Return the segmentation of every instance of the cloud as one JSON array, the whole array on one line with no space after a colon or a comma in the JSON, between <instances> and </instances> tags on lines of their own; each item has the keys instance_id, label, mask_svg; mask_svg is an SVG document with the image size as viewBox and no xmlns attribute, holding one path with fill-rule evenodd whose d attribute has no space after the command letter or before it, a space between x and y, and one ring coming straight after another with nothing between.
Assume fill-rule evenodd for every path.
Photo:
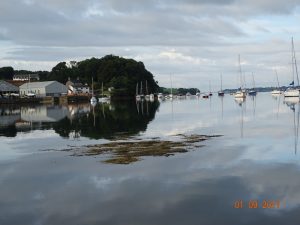
<instances>
[{"instance_id":1,"label":"cloud","mask_svg":"<svg viewBox=\"0 0 300 225\"><path fill-rule=\"evenodd\" d=\"M190 74L191 78L201 76L215 80L221 72L229 74L230 79L235 79L236 73L235 67L237 54L241 53L244 59L250 62L244 70L264 73L264 79L268 80L274 75L271 68L278 67L283 68L282 73L288 73L286 56L289 49L289 36L295 36L296 42L296 50L298 45L297 38L300 34L298 30L299 12L300 1L291 0L281 1L220 0L207 1L183 0L147 0L143 1L133 0L113 0L109 1L83 0L42 0L0 1L1 12L0 17L0 65L16 64L18 69L29 69L33 68L48 69L56 62L72 59L76 60L94 56L101 57L107 54L114 54L142 60L148 68L160 78L160 74L175 72L181 77L185 74ZM171 49L175 50L177 55L166 53ZM224 79L224 87L231 83ZM256 83L265 84L262 78ZM182 77L182 84L187 85ZM10 48L4 46L9 42ZM32 64L36 61L37 65Z\"/></svg>"}]
</instances>

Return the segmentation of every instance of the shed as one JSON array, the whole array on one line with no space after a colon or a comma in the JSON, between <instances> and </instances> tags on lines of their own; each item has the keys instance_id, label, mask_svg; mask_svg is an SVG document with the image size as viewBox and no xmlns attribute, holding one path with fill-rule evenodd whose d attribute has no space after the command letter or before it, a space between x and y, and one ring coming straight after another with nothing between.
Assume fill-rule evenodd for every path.
<instances>
[{"instance_id":1,"label":"shed","mask_svg":"<svg viewBox=\"0 0 300 225\"><path fill-rule=\"evenodd\" d=\"M56 81L46 81L44 82L38 82L26 83L20 86L20 95L22 96L30 94L34 94L38 97L43 97L50 96L57 97L62 95L66 95L68 90L67 91L67 87L63 84Z\"/></svg>"},{"instance_id":2,"label":"shed","mask_svg":"<svg viewBox=\"0 0 300 225\"><path fill-rule=\"evenodd\" d=\"M3 80L0 80L0 94L1 96L5 95L16 94L19 92L19 88L18 87L7 82Z\"/></svg>"}]
</instances>

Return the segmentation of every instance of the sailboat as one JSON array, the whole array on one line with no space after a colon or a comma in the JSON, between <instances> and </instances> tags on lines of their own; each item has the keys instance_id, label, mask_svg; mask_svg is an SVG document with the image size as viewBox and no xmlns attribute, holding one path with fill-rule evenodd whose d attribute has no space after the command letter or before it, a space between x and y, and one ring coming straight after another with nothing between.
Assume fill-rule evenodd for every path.
<instances>
[{"instance_id":1,"label":"sailboat","mask_svg":"<svg viewBox=\"0 0 300 225\"><path fill-rule=\"evenodd\" d=\"M241 87L236 92L234 95L235 98L244 98L242 99L246 98L246 92L243 88L242 73L240 59L240 55L238 55L239 68L240 80Z\"/></svg>"},{"instance_id":2,"label":"sailboat","mask_svg":"<svg viewBox=\"0 0 300 225\"><path fill-rule=\"evenodd\" d=\"M280 95L282 93L280 89L279 81L278 77L277 70L275 70L277 82L277 89L274 90L270 93L273 95Z\"/></svg>"},{"instance_id":3,"label":"sailboat","mask_svg":"<svg viewBox=\"0 0 300 225\"><path fill-rule=\"evenodd\" d=\"M150 100L150 96L148 90L147 79L146 81L146 93L145 98L148 102Z\"/></svg>"},{"instance_id":4,"label":"sailboat","mask_svg":"<svg viewBox=\"0 0 300 225\"><path fill-rule=\"evenodd\" d=\"M145 95L144 97L142 85L142 81L141 80L140 93L139 95L141 99L144 99Z\"/></svg>"},{"instance_id":5,"label":"sailboat","mask_svg":"<svg viewBox=\"0 0 300 225\"><path fill-rule=\"evenodd\" d=\"M96 105L97 101L96 97L94 95L94 88L93 84L94 86L93 81L93 76L92 78L92 99L91 97L90 102L92 105Z\"/></svg>"},{"instance_id":6,"label":"sailboat","mask_svg":"<svg viewBox=\"0 0 300 225\"><path fill-rule=\"evenodd\" d=\"M149 94L147 82L147 79L146 82L146 92L145 99L148 101L152 101L150 102L154 101L154 94Z\"/></svg>"},{"instance_id":7,"label":"sailboat","mask_svg":"<svg viewBox=\"0 0 300 225\"><path fill-rule=\"evenodd\" d=\"M224 96L224 91L222 89L222 74L220 75L221 83L221 88L219 92L218 91L218 96Z\"/></svg>"},{"instance_id":8,"label":"sailboat","mask_svg":"<svg viewBox=\"0 0 300 225\"><path fill-rule=\"evenodd\" d=\"M209 92L205 94L202 95L202 98L207 99L212 95L211 91L211 87L210 82L209 80Z\"/></svg>"},{"instance_id":9,"label":"sailboat","mask_svg":"<svg viewBox=\"0 0 300 225\"><path fill-rule=\"evenodd\" d=\"M213 95L211 91L211 81L209 81L209 96L212 96Z\"/></svg>"},{"instance_id":10,"label":"sailboat","mask_svg":"<svg viewBox=\"0 0 300 225\"><path fill-rule=\"evenodd\" d=\"M256 96L257 92L255 89L255 82L253 73L252 72L252 77L253 85L252 89L249 90L248 95L252 96Z\"/></svg>"},{"instance_id":11,"label":"sailboat","mask_svg":"<svg viewBox=\"0 0 300 225\"><path fill-rule=\"evenodd\" d=\"M136 100L139 101L141 100L141 97L138 92L138 82L136 85Z\"/></svg>"},{"instance_id":12,"label":"sailboat","mask_svg":"<svg viewBox=\"0 0 300 225\"><path fill-rule=\"evenodd\" d=\"M110 99L110 97L106 95L104 95L103 81L102 83L102 94L100 98L98 98L99 102L100 102L104 103L109 101Z\"/></svg>"},{"instance_id":13,"label":"sailboat","mask_svg":"<svg viewBox=\"0 0 300 225\"><path fill-rule=\"evenodd\" d=\"M174 95L173 97L173 92L172 88L173 90L172 85L172 79L170 74L171 89L171 94L168 95L169 100L170 99L173 99Z\"/></svg>"},{"instance_id":14,"label":"sailboat","mask_svg":"<svg viewBox=\"0 0 300 225\"><path fill-rule=\"evenodd\" d=\"M299 87L299 81L297 65L295 52L294 48L294 44L293 39L292 37L292 70L293 80L290 84L289 86L290 86L284 93L284 97L299 97L299 89L294 87L295 81L294 83L295 74L296 74L298 85Z\"/></svg>"}]
</instances>

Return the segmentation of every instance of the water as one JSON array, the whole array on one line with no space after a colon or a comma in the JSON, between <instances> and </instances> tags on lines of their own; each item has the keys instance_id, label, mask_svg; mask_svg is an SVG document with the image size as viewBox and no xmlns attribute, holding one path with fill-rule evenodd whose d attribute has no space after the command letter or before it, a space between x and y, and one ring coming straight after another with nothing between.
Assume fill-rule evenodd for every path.
<instances>
[{"instance_id":1,"label":"water","mask_svg":"<svg viewBox=\"0 0 300 225\"><path fill-rule=\"evenodd\" d=\"M274 98L268 93L259 93L256 98L247 98L245 102L236 102L232 96L227 95L223 98L214 96L210 99L193 99L168 101L136 105L135 102L120 102L92 107L88 104L63 106L29 106L0 107L0 224L173 224L297 224L300 200L300 172L298 146L299 108L298 101ZM127 165L109 164L101 162L110 154L93 156L73 157L72 152L63 150L80 146L103 143L115 140L149 139L153 138L170 139L177 134L224 135L202 142L205 146L198 149L168 157L143 157L140 161Z\"/></svg>"}]
</instances>

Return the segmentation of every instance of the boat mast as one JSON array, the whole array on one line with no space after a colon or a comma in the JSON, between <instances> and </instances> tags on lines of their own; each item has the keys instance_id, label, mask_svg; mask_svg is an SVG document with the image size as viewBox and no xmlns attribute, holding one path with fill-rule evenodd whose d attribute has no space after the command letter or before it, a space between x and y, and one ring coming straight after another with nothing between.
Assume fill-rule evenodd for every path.
<instances>
[{"instance_id":1,"label":"boat mast","mask_svg":"<svg viewBox=\"0 0 300 225\"><path fill-rule=\"evenodd\" d=\"M146 95L148 95L148 91L147 80L146 81Z\"/></svg>"},{"instance_id":2,"label":"boat mast","mask_svg":"<svg viewBox=\"0 0 300 225\"><path fill-rule=\"evenodd\" d=\"M278 88L280 87L279 82L277 70L275 70L277 80L277 84Z\"/></svg>"},{"instance_id":3,"label":"boat mast","mask_svg":"<svg viewBox=\"0 0 300 225\"><path fill-rule=\"evenodd\" d=\"M253 85L253 89L255 89L255 81L253 71L252 73Z\"/></svg>"},{"instance_id":4,"label":"boat mast","mask_svg":"<svg viewBox=\"0 0 300 225\"><path fill-rule=\"evenodd\" d=\"M243 83L242 72L240 60L240 53L238 56L239 69L240 79L241 90L243 87Z\"/></svg>"},{"instance_id":5,"label":"boat mast","mask_svg":"<svg viewBox=\"0 0 300 225\"><path fill-rule=\"evenodd\" d=\"M92 78L92 96L94 96L94 92L93 83L93 76Z\"/></svg>"},{"instance_id":6,"label":"boat mast","mask_svg":"<svg viewBox=\"0 0 300 225\"><path fill-rule=\"evenodd\" d=\"M102 98L104 96L103 93L103 81L102 84Z\"/></svg>"},{"instance_id":7,"label":"boat mast","mask_svg":"<svg viewBox=\"0 0 300 225\"><path fill-rule=\"evenodd\" d=\"M294 61L293 46L293 37L291 38L292 46L292 52L291 50L292 56L290 57L292 57L291 61L292 60L291 64L292 62L292 77L293 75L292 83L294 87L294 80L295 74L294 65Z\"/></svg>"},{"instance_id":8,"label":"boat mast","mask_svg":"<svg viewBox=\"0 0 300 225\"><path fill-rule=\"evenodd\" d=\"M222 72L220 76L221 80L221 92L222 90Z\"/></svg>"},{"instance_id":9,"label":"boat mast","mask_svg":"<svg viewBox=\"0 0 300 225\"><path fill-rule=\"evenodd\" d=\"M171 88L171 96L172 94L172 79L170 74L170 76Z\"/></svg>"},{"instance_id":10,"label":"boat mast","mask_svg":"<svg viewBox=\"0 0 300 225\"><path fill-rule=\"evenodd\" d=\"M142 81L141 81L140 93L142 96Z\"/></svg>"},{"instance_id":11,"label":"boat mast","mask_svg":"<svg viewBox=\"0 0 300 225\"><path fill-rule=\"evenodd\" d=\"M297 79L297 83L299 87L299 79L298 72L297 63L295 51L293 39L293 36L292 39L292 50L293 54L292 52L293 56L293 70L296 75Z\"/></svg>"}]
</instances>

